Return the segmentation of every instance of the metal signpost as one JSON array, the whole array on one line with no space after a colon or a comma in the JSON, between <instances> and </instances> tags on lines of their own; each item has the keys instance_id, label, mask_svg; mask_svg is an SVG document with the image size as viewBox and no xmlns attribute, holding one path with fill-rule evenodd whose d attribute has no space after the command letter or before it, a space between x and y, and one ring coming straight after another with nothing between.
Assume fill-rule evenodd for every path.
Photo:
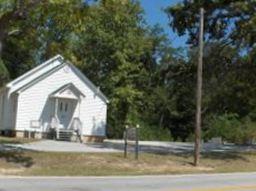
<instances>
[{"instance_id":1,"label":"metal signpost","mask_svg":"<svg viewBox=\"0 0 256 191\"><path fill-rule=\"evenodd\" d=\"M139 125L136 125L136 127L132 127L128 125L125 126L124 139L124 157L126 158L127 156L128 144L134 145L131 143L135 143L135 149L134 147L135 155L135 159L137 160L139 156L138 157L139 153Z\"/></svg>"}]
</instances>

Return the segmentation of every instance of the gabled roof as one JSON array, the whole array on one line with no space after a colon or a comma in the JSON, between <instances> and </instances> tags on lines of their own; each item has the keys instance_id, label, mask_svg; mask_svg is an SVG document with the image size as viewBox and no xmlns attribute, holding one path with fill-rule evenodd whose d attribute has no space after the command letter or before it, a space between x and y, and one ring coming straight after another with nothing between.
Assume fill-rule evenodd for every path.
<instances>
[{"instance_id":1,"label":"gabled roof","mask_svg":"<svg viewBox=\"0 0 256 191\"><path fill-rule=\"evenodd\" d=\"M24 91L32 86L38 82L44 79L53 73L57 71L67 65L71 66L70 67L82 81L88 85L94 93L98 95L101 99L107 103L109 102L105 95L99 90L99 87L96 87L83 73L70 62L64 59L61 55L57 55L31 70L14 80L8 83L6 86L11 92L9 93L20 93ZM67 86L68 88L68 84L66 84Z\"/></svg>"},{"instance_id":2,"label":"gabled roof","mask_svg":"<svg viewBox=\"0 0 256 191\"><path fill-rule=\"evenodd\" d=\"M50 97L61 98L73 99L80 100L81 97L85 97L85 96L73 83L69 83L67 84L66 84L62 86L55 91L50 94Z\"/></svg>"},{"instance_id":3,"label":"gabled roof","mask_svg":"<svg viewBox=\"0 0 256 191\"><path fill-rule=\"evenodd\" d=\"M64 60L64 58L60 55L56 55L56 56L48 60L36 67L29 71L12 81L7 84L6 87L9 88L13 86L17 85L23 81L31 77L32 77L36 78L39 74L40 75L46 71L42 71L44 70L50 70L50 69L55 66L49 67L49 66L57 60L60 62L55 64L57 65L61 64Z\"/></svg>"}]
</instances>

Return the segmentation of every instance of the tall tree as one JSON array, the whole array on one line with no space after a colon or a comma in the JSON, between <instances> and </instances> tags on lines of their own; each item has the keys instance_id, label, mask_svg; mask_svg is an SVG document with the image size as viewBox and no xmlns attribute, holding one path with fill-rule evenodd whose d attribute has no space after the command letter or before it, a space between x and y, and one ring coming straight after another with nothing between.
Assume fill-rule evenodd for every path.
<instances>
[{"instance_id":1,"label":"tall tree","mask_svg":"<svg viewBox=\"0 0 256 191\"><path fill-rule=\"evenodd\" d=\"M256 1L252 0L194 0L184 0L183 2L176 5L167 9L167 13L168 13L171 19L170 26L180 35L187 33L189 37L188 43L194 45L198 44L198 36L199 16L198 9L203 6L205 10L205 37L209 41L221 40L226 43L236 45L241 48L245 48L249 49L255 45L255 39L256 33L255 27L256 17L255 13Z\"/></svg>"},{"instance_id":2,"label":"tall tree","mask_svg":"<svg viewBox=\"0 0 256 191\"><path fill-rule=\"evenodd\" d=\"M118 137L122 136L125 121L127 122L131 116L136 111L144 91L140 88L144 76L145 76L144 64L142 60L148 48L151 47L151 40L146 38L146 31L143 25L144 20L141 7L138 2L125 0L121 1L111 0L101 1L91 6L87 14L84 18L84 26L83 31L76 34L77 39L73 44L76 61L82 71L106 93L110 99L109 109L109 136L114 136Z\"/></svg>"},{"instance_id":3,"label":"tall tree","mask_svg":"<svg viewBox=\"0 0 256 191\"><path fill-rule=\"evenodd\" d=\"M198 10L201 6L205 8L205 33L204 38L207 42L204 54L205 72L204 76L205 80L204 89L204 101L203 115L207 117L213 115L222 115L226 113L235 113L240 120L246 116L250 116L255 110L256 106L254 101L246 101L255 99L255 94L251 93L255 90L256 83L251 79L254 78L253 72L256 68L254 57L255 55L255 13L256 2L252 0L230 0L226 1L218 0L214 1L202 0L195 1L185 0L183 2L167 9L167 12L170 17L170 25L175 32L179 35L187 34L189 38L187 43L192 46L192 50L189 54L195 55L194 47L198 46L199 22L199 17ZM195 64L196 60L189 55L189 63ZM208 123L205 119L204 124Z\"/></svg>"},{"instance_id":4,"label":"tall tree","mask_svg":"<svg viewBox=\"0 0 256 191\"><path fill-rule=\"evenodd\" d=\"M4 37L2 41L3 47L1 57L5 66L8 70L10 74L10 78L14 78L20 75L37 64L60 52L66 56L71 49L68 48L72 40L71 36L74 30L81 30L81 16L86 13L87 4L79 0L59 1L46 1L6 1L6 7L10 8L2 12L1 23L5 23L1 29ZM10 17L7 23L4 22L6 17ZM5 7L3 1L3 7Z\"/></svg>"}]
</instances>

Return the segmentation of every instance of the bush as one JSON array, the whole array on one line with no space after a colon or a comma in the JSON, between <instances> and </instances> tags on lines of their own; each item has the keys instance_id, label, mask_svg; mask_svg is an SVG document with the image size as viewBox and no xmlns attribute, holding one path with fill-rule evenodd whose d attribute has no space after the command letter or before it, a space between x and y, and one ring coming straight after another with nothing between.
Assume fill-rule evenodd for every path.
<instances>
[{"instance_id":1,"label":"bush","mask_svg":"<svg viewBox=\"0 0 256 191\"><path fill-rule=\"evenodd\" d=\"M168 129L161 128L156 126L151 126L147 124L141 124L139 131L139 136L140 140L151 141L170 141L172 140L170 132Z\"/></svg>"},{"instance_id":2,"label":"bush","mask_svg":"<svg viewBox=\"0 0 256 191\"><path fill-rule=\"evenodd\" d=\"M114 124L112 120L111 122L115 125L109 126L107 128L107 137L110 138L123 139L123 135L125 128L125 124L130 124L130 125L134 127L138 124L140 125L139 132L139 140L146 141L171 141L172 139L171 133L170 133L169 129L153 125L151 125L143 121L137 117L139 115L131 115L127 118L129 118L124 125L123 123L117 123L116 121ZM111 120L111 118L108 119Z\"/></svg>"},{"instance_id":3,"label":"bush","mask_svg":"<svg viewBox=\"0 0 256 191\"><path fill-rule=\"evenodd\" d=\"M245 118L239 119L239 116L236 114L223 114L223 115L211 117L208 122L208 128L204 134L204 138L207 139L214 137L222 137L223 140L231 142L238 144L250 144L256 137L256 122L252 121L249 116Z\"/></svg>"},{"instance_id":4,"label":"bush","mask_svg":"<svg viewBox=\"0 0 256 191\"><path fill-rule=\"evenodd\" d=\"M0 60L0 88L8 79L9 75L8 71L5 66L1 58Z\"/></svg>"}]
</instances>

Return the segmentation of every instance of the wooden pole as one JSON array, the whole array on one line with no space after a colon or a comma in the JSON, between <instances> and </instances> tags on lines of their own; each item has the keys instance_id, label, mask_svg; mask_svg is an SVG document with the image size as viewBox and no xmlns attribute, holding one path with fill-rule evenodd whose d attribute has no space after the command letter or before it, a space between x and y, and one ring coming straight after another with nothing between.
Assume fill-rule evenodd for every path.
<instances>
[{"instance_id":1,"label":"wooden pole","mask_svg":"<svg viewBox=\"0 0 256 191\"><path fill-rule=\"evenodd\" d=\"M197 81L196 100L196 115L195 134L195 138L194 157L194 165L197 166L199 165L200 155L200 150L201 144L200 146L201 138L201 115L202 95L202 84L203 78L202 80L203 66L203 41L204 17L204 9L202 8L200 8L200 24L199 43L199 55L198 59L197 76Z\"/></svg>"}]
</instances>

